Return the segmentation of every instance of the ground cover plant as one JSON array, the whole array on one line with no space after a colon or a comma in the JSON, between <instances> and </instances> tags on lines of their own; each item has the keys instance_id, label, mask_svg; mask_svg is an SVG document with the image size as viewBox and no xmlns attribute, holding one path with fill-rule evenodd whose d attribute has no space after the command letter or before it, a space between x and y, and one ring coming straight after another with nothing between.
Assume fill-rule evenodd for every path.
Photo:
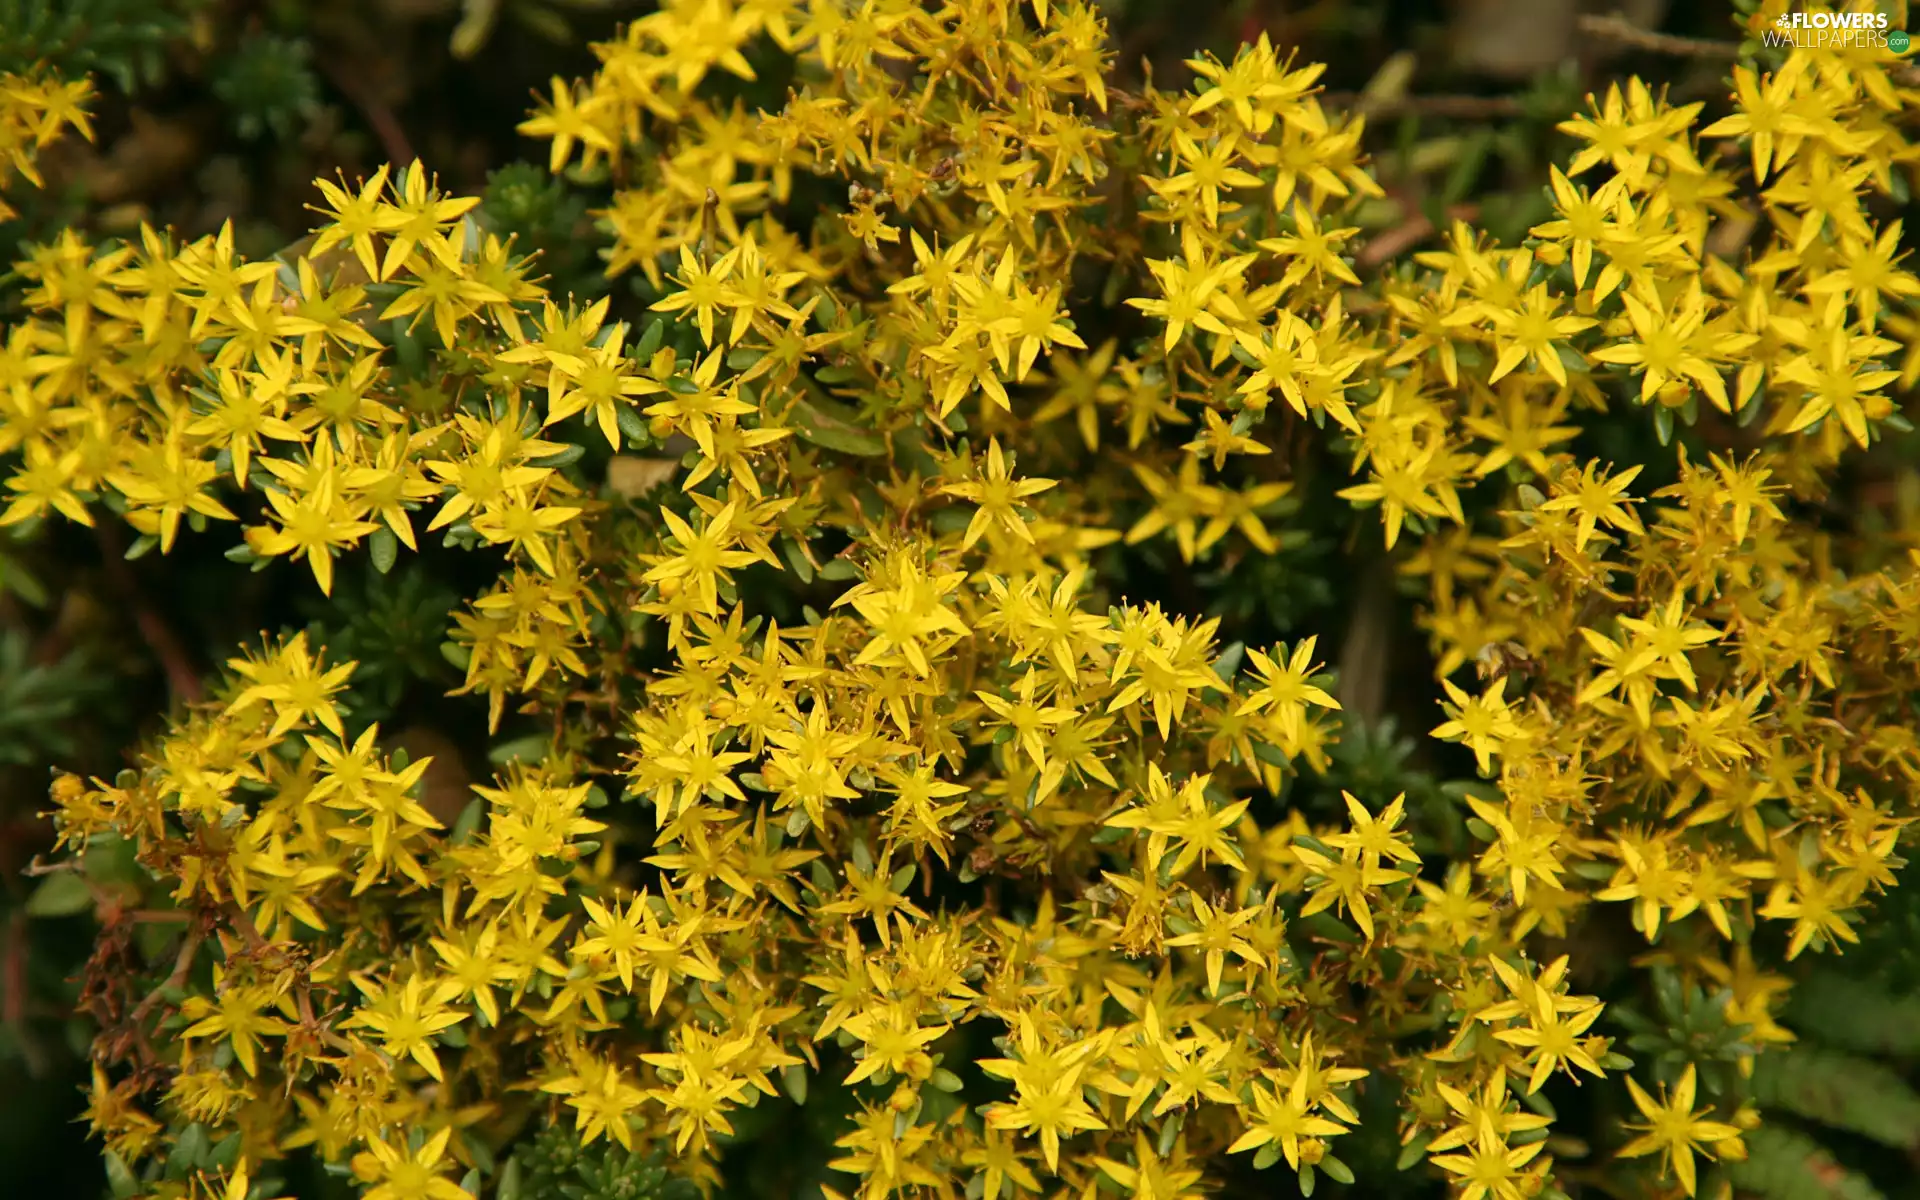
<instances>
[{"instance_id":1,"label":"ground cover plant","mask_svg":"<svg viewBox=\"0 0 1920 1200\"><path fill-rule=\"evenodd\" d=\"M1419 94L1412 51L1371 61L1350 87L1259 17L1174 59L1122 64L1130 31L1176 19L1056 0L685 0L624 14L599 4L467 4L448 59L483 59L510 23L550 35L555 72L510 127L545 155L465 187L295 5L255 15L228 52L190 4L97 47L46 6L0 4L0 30L28 49L0 80L0 150L17 240L0 362L0 761L37 774L6 959L8 1051L44 1079L82 1062L90 1188L117 1197L1153 1197L1361 1194L1482 1198L1896 1195L1920 1139L1904 850L1920 773L1920 457L1904 408L1920 372L1919 280L1905 268L1919 82L1898 38L1775 46L1782 3L1751 5L1702 35L1647 32L1618 14L1578 23L1639 65L1543 72L1524 93ZM277 190L237 223L107 209L53 169L100 184L102 124L166 70L200 72L226 120L195 135L266 156L343 96L374 163L321 173L280 241ZM116 654L155 664L146 685L117 684ZM147 66L199 36L201 60Z\"/></svg>"}]
</instances>

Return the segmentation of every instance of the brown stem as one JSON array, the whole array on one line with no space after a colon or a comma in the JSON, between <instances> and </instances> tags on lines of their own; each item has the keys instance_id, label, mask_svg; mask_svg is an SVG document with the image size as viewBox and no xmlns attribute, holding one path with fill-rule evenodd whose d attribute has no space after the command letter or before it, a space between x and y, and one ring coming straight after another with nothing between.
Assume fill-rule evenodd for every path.
<instances>
[{"instance_id":1,"label":"brown stem","mask_svg":"<svg viewBox=\"0 0 1920 1200\"><path fill-rule=\"evenodd\" d=\"M1649 31L1633 23L1619 12L1605 15L1586 14L1579 17L1577 28L1582 33L1653 53L1684 57L1716 59L1733 59L1738 57L1740 46L1736 43L1711 39L1676 36Z\"/></svg>"},{"instance_id":2,"label":"brown stem","mask_svg":"<svg viewBox=\"0 0 1920 1200\"><path fill-rule=\"evenodd\" d=\"M269 944L258 929L249 912L239 904L230 902L227 907L233 919L234 926L242 935L247 942L249 951L256 955L269 948Z\"/></svg>"},{"instance_id":3,"label":"brown stem","mask_svg":"<svg viewBox=\"0 0 1920 1200\"><path fill-rule=\"evenodd\" d=\"M1390 97L1372 97L1352 92L1326 92L1319 97L1328 107L1345 109L1359 115L1386 118L1410 115L1469 120L1504 119L1525 115L1527 110L1521 97L1512 96L1434 95L1406 95Z\"/></svg>"},{"instance_id":4,"label":"brown stem","mask_svg":"<svg viewBox=\"0 0 1920 1200\"><path fill-rule=\"evenodd\" d=\"M127 918L137 923L152 924L166 924L190 922L193 918L192 914L177 910L138 910L126 914Z\"/></svg>"},{"instance_id":5,"label":"brown stem","mask_svg":"<svg viewBox=\"0 0 1920 1200\"><path fill-rule=\"evenodd\" d=\"M10 918L3 966L0 970L0 1019L11 1030L30 1075L38 1078L46 1068L46 1055L38 1041L30 1036L26 1023L29 1016L28 957L30 952L27 914L24 909L15 909Z\"/></svg>"},{"instance_id":6,"label":"brown stem","mask_svg":"<svg viewBox=\"0 0 1920 1200\"><path fill-rule=\"evenodd\" d=\"M194 959L206 936L202 931L195 930L184 938L169 977L145 996L129 1016L127 1023L137 1029L146 1015L159 1003L163 992L182 986L191 970Z\"/></svg>"},{"instance_id":7,"label":"brown stem","mask_svg":"<svg viewBox=\"0 0 1920 1200\"><path fill-rule=\"evenodd\" d=\"M14 911L10 918L4 968L0 970L0 1022L17 1028L24 1017L26 1002L26 968L27 942L26 911L22 908Z\"/></svg>"},{"instance_id":8,"label":"brown stem","mask_svg":"<svg viewBox=\"0 0 1920 1200\"><path fill-rule=\"evenodd\" d=\"M1356 265L1367 267L1378 267L1405 252L1437 232L1435 225L1425 213L1416 213L1399 225L1385 231L1368 242L1355 256ZM1454 206L1446 210L1445 215L1449 220L1473 221L1478 215L1480 206L1472 204Z\"/></svg>"},{"instance_id":9,"label":"brown stem","mask_svg":"<svg viewBox=\"0 0 1920 1200\"><path fill-rule=\"evenodd\" d=\"M389 161L398 169L415 161L416 156L404 129L390 106L357 81L353 73L329 57L322 57L320 65L334 86L359 110L379 141Z\"/></svg>"},{"instance_id":10,"label":"brown stem","mask_svg":"<svg viewBox=\"0 0 1920 1200\"><path fill-rule=\"evenodd\" d=\"M331 1030L325 1023L339 1010L334 1010L324 1017L316 1015L313 1005L310 983L303 976L295 985L295 997L299 1022L303 1028L312 1030L321 1043L336 1051L351 1052L351 1046L345 1039Z\"/></svg>"},{"instance_id":11,"label":"brown stem","mask_svg":"<svg viewBox=\"0 0 1920 1200\"><path fill-rule=\"evenodd\" d=\"M127 563L117 526L108 520L95 523L94 530L109 580L131 610L142 638L161 663L172 694L188 705L201 703L205 698L204 688L181 641L160 614L151 607Z\"/></svg>"}]
</instances>

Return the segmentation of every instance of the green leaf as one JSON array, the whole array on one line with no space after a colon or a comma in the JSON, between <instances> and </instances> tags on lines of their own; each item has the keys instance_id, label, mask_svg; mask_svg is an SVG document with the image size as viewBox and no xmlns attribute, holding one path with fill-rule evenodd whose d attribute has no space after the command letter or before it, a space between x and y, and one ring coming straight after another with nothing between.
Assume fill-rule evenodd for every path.
<instances>
[{"instance_id":1,"label":"green leaf","mask_svg":"<svg viewBox=\"0 0 1920 1200\"><path fill-rule=\"evenodd\" d=\"M396 561L400 543L390 529L384 526L374 531L369 540L369 548L372 564L377 572L382 575L388 574Z\"/></svg>"},{"instance_id":2,"label":"green leaf","mask_svg":"<svg viewBox=\"0 0 1920 1200\"><path fill-rule=\"evenodd\" d=\"M1471 191L1479 177L1494 143L1494 132L1487 129L1480 129L1466 139L1439 192L1437 207L1443 215L1445 210L1463 202ZM1448 223L1443 220L1436 222L1436 227L1445 228Z\"/></svg>"},{"instance_id":3,"label":"green leaf","mask_svg":"<svg viewBox=\"0 0 1920 1200\"><path fill-rule=\"evenodd\" d=\"M105 1155L106 1172L113 1200L131 1200L141 1192L141 1186L123 1158L116 1151L108 1150Z\"/></svg>"},{"instance_id":4,"label":"green leaf","mask_svg":"<svg viewBox=\"0 0 1920 1200\"><path fill-rule=\"evenodd\" d=\"M784 559L803 585L812 584L814 577L814 569L803 548L791 539L786 539L781 544Z\"/></svg>"},{"instance_id":5,"label":"green leaf","mask_svg":"<svg viewBox=\"0 0 1920 1200\"><path fill-rule=\"evenodd\" d=\"M455 59L466 60L478 54L492 32L501 8L502 0L464 0L462 18L456 27L450 41L450 51Z\"/></svg>"},{"instance_id":6,"label":"green leaf","mask_svg":"<svg viewBox=\"0 0 1920 1200\"><path fill-rule=\"evenodd\" d=\"M489 759L495 765L503 766L511 762L519 761L529 765L536 764L545 759L551 747L551 736L547 734L534 734L497 744L489 753Z\"/></svg>"},{"instance_id":7,"label":"green leaf","mask_svg":"<svg viewBox=\"0 0 1920 1200\"><path fill-rule=\"evenodd\" d=\"M485 801L476 795L463 809L452 829L450 837L452 842L457 845L468 843L478 829L486 809Z\"/></svg>"},{"instance_id":8,"label":"green leaf","mask_svg":"<svg viewBox=\"0 0 1920 1200\"><path fill-rule=\"evenodd\" d=\"M1427 1148L1431 1141L1430 1137L1422 1136L1402 1148L1396 1161L1396 1171L1407 1171L1422 1161L1426 1154Z\"/></svg>"},{"instance_id":9,"label":"green leaf","mask_svg":"<svg viewBox=\"0 0 1920 1200\"><path fill-rule=\"evenodd\" d=\"M9 555L0 554L0 593L11 592L33 608L42 609L47 607L51 598L43 583L15 558Z\"/></svg>"},{"instance_id":10,"label":"green leaf","mask_svg":"<svg viewBox=\"0 0 1920 1200\"><path fill-rule=\"evenodd\" d=\"M1230 681L1239 670L1246 648L1244 642L1236 641L1225 648L1213 665L1214 672L1222 679Z\"/></svg>"},{"instance_id":11,"label":"green leaf","mask_svg":"<svg viewBox=\"0 0 1920 1200\"><path fill-rule=\"evenodd\" d=\"M562 450L548 456L530 461L530 465L542 468L558 469L571 465L584 457L586 450L585 446L577 443L567 444Z\"/></svg>"},{"instance_id":12,"label":"green leaf","mask_svg":"<svg viewBox=\"0 0 1920 1200\"><path fill-rule=\"evenodd\" d=\"M211 1147L206 1127L195 1121L180 1136L169 1159L170 1171L176 1161L189 1168L200 1168L208 1165L207 1160Z\"/></svg>"},{"instance_id":13,"label":"green leaf","mask_svg":"<svg viewBox=\"0 0 1920 1200\"><path fill-rule=\"evenodd\" d=\"M484 1174L494 1174L498 1169L493 1153L487 1141L471 1130L461 1130L460 1140L475 1166Z\"/></svg>"},{"instance_id":14,"label":"green leaf","mask_svg":"<svg viewBox=\"0 0 1920 1200\"><path fill-rule=\"evenodd\" d=\"M88 909L93 904L93 893L86 879L75 871L61 871L44 878L28 898L25 908L30 917L57 918L78 914Z\"/></svg>"},{"instance_id":15,"label":"green leaf","mask_svg":"<svg viewBox=\"0 0 1920 1200\"><path fill-rule=\"evenodd\" d=\"M1291 765L1291 758L1281 749L1263 741L1254 741L1252 745L1255 757L1262 762L1271 766L1282 767L1287 767Z\"/></svg>"},{"instance_id":16,"label":"green leaf","mask_svg":"<svg viewBox=\"0 0 1920 1200\"><path fill-rule=\"evenodd\" d=\"M663 344L666 328L665 320L657 315L648 324L632 351L631 357L642 362L650 361Z\"/></svg>"},{"instance_id":17,"label":"green leaf","mask_svg":"<svg viewBox=\"0 0 1920 1200\"><path fill-rule=\"evenodd\" d=\"M235 1132L214 1145L208 1159L208 1166L219 1169L230 1169L237 1161L242 1144L242 1134Z\"/></svg>"},{"instance_id":18,"label":"green leaf","mask_svg":"<svg viewBox=\"0 0 1920 1200\"><path fill-rule=\"evenodd\" d=\"M828 449L861 457L878 457L887 454L887 443L880 437L849 422L822 412L820 402L803 399L795 403L793 410L794 427L803 439Z\"/></svg>"},{"instance_id":19,"label":"green leaf","mask_svg":"<svg viewBox=\"0 0 1920 1200\"><path fill-rule=\"evenodd\" d=\"M1185 1122L1185 1112L1175 1112L1161 1128L1156 1152L1163 1157L1171 1155Z\"/></svg>"},{"instance_id":20,"label":"green leaf","mask_svg":"<svg viewBox=\"0 0 1920 1200\"><path fill-rule=\"evenodd\" d=\"M651 434L647 421L637 409L628 405L617 405L615 411L617 426L622 436L627 442L636 447L644 447L651 443Z\"/></svg>"},{"instance_id":21,"label":"green leaf","mask_svg":"<svg viewBox=\"0 0 1920 1200\"><path fill-rule=\"evenodd\" d=\"M120 883L129 884L139 882L143 876L143 870L138 861L138 848L137 843L113 834L104 834L95 837L89 844L82 860L83 870L87 878L100 885Z\"/></svg>"},{"instance_id":22,"label":"green leaf","mask_svg":"<svg viewBox=\"0 0 1920 1200\"><path fill-rule=\"evenodd\" d=\"M1535 1113L1551 1120L1557 1120L1558 1114L1548 1098L1543 1092L1521 1092L1519 1097L1523 1105Z\"/></svg>"}]
</instances>

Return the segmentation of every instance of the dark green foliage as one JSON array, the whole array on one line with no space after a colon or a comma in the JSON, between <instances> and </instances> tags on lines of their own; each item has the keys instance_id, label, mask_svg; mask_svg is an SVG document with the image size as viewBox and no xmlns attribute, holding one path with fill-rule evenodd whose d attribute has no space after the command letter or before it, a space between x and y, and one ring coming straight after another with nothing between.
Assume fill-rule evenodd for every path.
<instances>
[{"instance_id":1,"label":"dark green foliage","mask_svg":"<svg viewBox=\"0 0 1920 1200\"><path fill-rule=\"evenodd\" d=\"M535 254L540 274L547 278L550 291L590 298L605 292L608 283L598 258L598 250L606 240L589 217L585 196L534 163L515 163L490 173L480 209L485 223L500 236L513 238L516 251Z\"/></svg>"},{"instance_id":2,"label":"dark green foliage","mask_svg":"<svg viewBox=\"0 0 1920 1200\"><path fill-rule=\"evenodd\" d=\"M451 44L452 54L461 59L473 57L498 32L508 36L533 35L557 44L568 44L576 40L578 33L566 13L591 14L633 7L633 0L461 0L462 20L455 30ZM507 29L499 29L504 20Z\"/></svg>"},{"instance_id":3,"label":"dark green foliage","mask_svg":"<svg viewBox=\"0 0 1920 1200\"><path fill-rule=\"evenodd\" d=\"M1728 1164L1722 1169L1735 1187L1775 1200L1883 1200L1884 1194L1865 1179L1844 1169L1821 1143L1791 1128L1764 1126L1746 1135L1748 1155L1746 1162Z\"/></svg>"},{"instance_id":4,"label":"dark green foliage","mask_svg":"<svg viewBox=\"0 0 1920 1200\"><path fill-rule=\"evenodd\" d=\"M1278 634L1292 636L1324 614L1334 601L1332 543L1300 528L1278 533L1279 553L1272 555L1251 555L1220 564L1217 569L1201 573L1196 580L1212 599L1207 615L1220 617L1228 625L1259 624L1273 628ZM1298 506L1285 499L1274 506L1275 522L1291 519Z\"/></svg>"},{"instance_id":5,"label":"dark green foliage","mask_svg":"<svg viewBox=\"0 0 1920 1200\"><path fill-rule=\"evenodd\" d=\"M1866 1056L1912 1058L1920 1055L1920 994L1882 989L1836 971L1821 971L1796 986L1789 1000L1784 1020L1798 1028L1818 1029L1822 1041L1835 1048ZM1853 950L1844 961L1850 966L1856 957L1867 961L1870 956ZM1832 1019L1844 1013L1844 1019Z\"/></svg>"},{"instance_id":6,"label":"dark green foliage","mask_svg":"<svg viewBox=\"0 0 1920 1200\"><path fill-rule=\"evenodd\" d=\"M1385 804L1404 791L1408 804L1434 808L1441 791L1436 776L1415 760L1419 748L1415 740L1400 732L1396 719L1390 715L1371 723L1353 723L1342 729L1340 740L1329 748L1329 771L1323 785L1328 792L1349 791L1369 805Z\"/></svg>"},{"instance_id":7,"label":"dark green foliage","mask_svg":"<svg viewBox=\"0 0 1920 1200\"><path fill-rule=\"evenodd\" d=\"M247 37L220 66L210 82L213 93L226 106L239 136L250 140L268 136L287 138L298 132L320 103L319 84L310 64L311 52L308 42L264 33Z\"/></svg>"},{"instance_id":8,"label":"dark green foliage","mask_svg":"<svg viewBox=\"0 0 1920 1200\"><path fill-rule=\"evenodd\" d=\"M1762 1107L1780 1110L1833 1127L1853 1132L1896 1148L1920 1147L1920 1095L1892 1068L1844 1052L1798 1044L1759 1056L1754 1069L1753 1094Z\"/></svg>"},{"instance_id":9,"label":"dark green foliage","mask_svg":"<svg viewBox=\"0 0 1920 1200\"><path fill-rule=\"evenodd\" d=\"M76 652L45 662L36 661L31 641L23 629L0 629L0 765L24 765L74 753L76 744L73 720L87 704L100 698L109 683L85 654Z\"/></svg>"},{"instance_id":10,"label":"dark green foliage","mask_svg":"<svg viewBox=\"0 0 1920 1200\"><path fill-rule=\"evenodd\" d=\"M360 585L337 587L332 598L311 597L305 606L310 614L309 633L314 644L327 646L331 656L360 663L353 678L353 704L357 714L369 720L387 720L411 687L425 687L441 693L459 682L439 649L446 636L450 613L461 599L454 590L437 580L410 555L406 565L387 574L369 570Z\"/></svg>"},{"instance_id":11,"label":"dark green foliage","mask_svg":"<svg viewBox=\"0 0 1920 1200\"><path fill-rule=\"evenodd\" d=\"M1630 1032L1625 1044L1635 1059L1651 1065L1657 1078L1671 1084L1678 1081L1688 1064L1701 1068L1700 1087L1705 1098L1720 1100L1729 1088L1737 1060L1755 1053L1756 1047L1747 1039L1748 1027L1728 1021L1726 1009L1732 995L1722 988L1709 993L1697 982L1684 982L1676 971L1663 968L1654 971L1654 1008L1650 1015L1639 1005L1619 1004L1610 1010L1611 1018Z\"/></svg>"},{"instance_id":12,"label":"dark green foliage","mask_svg":"<svg viewBox=\"0 0 1920 1200\"><path fill-rule=\"evenodd\" d=\"M1874 905L1872 921L1862 926L1860 944L1848 951L1841 980L1828 981L1826 994L1830 997L1844 996L1849 1022L1853 1022L1854 1005L1866 1005L1858 1020L1841 1037L1865 1032L1876 1025L1875 999L1920 996L1920 894L1904 885L1920 882L1920 869L1895 861L1897 885L1886 889ZM1835 1010L1822 1008L1816 1001L1822 995L1817 990L1800 1011L1810 1024L1840 1024L1827 1020ZM1920 1030L1909 1030L1905 1049L1896 1052L1920 1054ZM1870 982L1873 986L1863 994L1854 981ZM1897 1015L1880 1012L1877 1019L1898 1019ZM1841 1043L1857 1049L1871 1049L1851 1043Z\"/></svg>"},{"instance_id":13,"label":"dark green foliage","mask_svg":"<svg viewBox=\"0 0 1920 1200\"><path fill-rule=\"evenodd\" d=\"M1882 901L1880 916L1886 919L1838 960L1821 966L1796 985L1780 1017L1800 1040L1757 1057L1748 1087L1766 1124L1747 1137L1750 1161L1725 1165L1726 1178L1766 1200L1864 1200L1911 1195L1920 1148L1920 1093L1911 1082L1913 1065L1920 1056L1920 1001L1909 985L1913 944L1896 945L1893 940L1906 931L1912 905L1903 889L1895 888Z\"/></svg>"},{"instance_id":14,"label":"dark green foliage","mask_svg":"<svg viewBox=\"0 0 1920 1200\"><path fill-rule=\"evenodd\" d=\"M565 1123L548 1124L521 1146L503 1172L498 1194L502 1200L695 1200L699 1191L688 1181L668 1178L662 1148L643 1155L626 1149L605 1137L583 1148L578 1132Z\"/></svg>"},{"instance_id":15,"label":"dark green foliage","mask_svg":"<svg viewBox=\"0 0 1920 1200\"><path fill-rule=\"evenodd\" d=\"M0 597L12 596L34 608L45 608L51 600L46 586L21 558L0 544ZM4 541L17 543L25 539L18 526L5 534Z\"/></svg>"},{"instance_id":16,"label":"dark green foliage","mask_svg":"<svg viewBox=\"0 0 1920 1200\"><path fill-rule=\"evenodd\" d=\"M0 0L0 72L20 73L39 65L70 79L90 73L103 75L124 90L159 78L168 42L186 30L186 14L195 0Z\"/></svg>"}]
</instances>

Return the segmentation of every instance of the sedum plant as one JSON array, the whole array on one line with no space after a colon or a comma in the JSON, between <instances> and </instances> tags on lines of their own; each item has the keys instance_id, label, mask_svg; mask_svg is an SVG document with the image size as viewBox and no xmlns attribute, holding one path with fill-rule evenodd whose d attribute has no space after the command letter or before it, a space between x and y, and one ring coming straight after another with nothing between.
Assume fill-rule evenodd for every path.
<instances>
[{"instance_id":1,"label":"sedum plant","mask_svg":"<svg viewBox=\"0 0 1920 1200\"><path fill-rule=\"evenodd\" d=\"M1507 245L1456 222L1432 250L1369 254L1357 213L1381 192L1364 152L1365 124L1266 39L1193 62L1190 87L1120 86L1099 9L1081 1L831 4L681 0L626 25L587 80L556 80L521 130L551 144L549 171L604 194L605 287L561 294L511 237L417 162L319 184L314 237L274 260L150 227L122 244L65 233L23 255L24 309L0 358L8 527L125 522L134 556L210 542L232 570L298 575L325 598L419 562L462 584L442 650L498 771L448 797L394 732L405 690L366 676L342 647L380 644L386 621L343 616L238 642L222 675L115 779L55 778L51 813L66 857L40 868L102 923L81 999L97 1027L90 1108L115 1195L252 1200L350 1185L374 1200L716 1193L998 1198L1255 1194L1418 1176L1463 1199L1725 1193L1759 1118L1752 1081L1801 958L1843 950L1894 878L1919 766L1920 560L1835 527L1835 481L1902 420L1896 398L1920 373L1900 222L1916 92L1885 51L1796 51L1737 64L1717 118L1632 78L1566 121L1548 219ZM1418 750L1358 704L1315 633L1274 641L1256 603L1209 616L1174 584L1285 558L1308 519L1376 552L1417 596L1432 668L1391 680L1423 712ZM14 145L78 121L79 82L4 88ZM779 1135L822 1156L744 1149Z\"/></svg>"}]
</instances>

